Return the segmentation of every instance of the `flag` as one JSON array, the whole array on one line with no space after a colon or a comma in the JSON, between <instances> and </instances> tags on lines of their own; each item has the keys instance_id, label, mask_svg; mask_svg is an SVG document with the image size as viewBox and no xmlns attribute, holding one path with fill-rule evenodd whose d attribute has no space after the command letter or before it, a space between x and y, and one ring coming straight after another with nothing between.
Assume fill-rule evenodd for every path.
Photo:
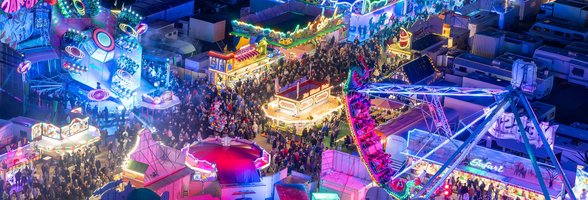
<instances>
[{"instance_id":1,"label":"flag","mask_svg":"<svg viewBox=\"0 0 588 200\"><path fill-rule=\"evenodd\" d=\"M296 96L297 94L296 98L298 99L299 95L299 87L300 83L301 82L297 81L296 92Z\"/></svg>"},{"instance_id":2,"label":"flag","mask_svg":"<svg viewBox=\"0 0 588 200\"><path fill-rule=\"evenodd\" d=\"M279 80L279 79L277 76L274 81L275 94L276 93L278 93L280 89Z\"/></svg>"}]
</instances>

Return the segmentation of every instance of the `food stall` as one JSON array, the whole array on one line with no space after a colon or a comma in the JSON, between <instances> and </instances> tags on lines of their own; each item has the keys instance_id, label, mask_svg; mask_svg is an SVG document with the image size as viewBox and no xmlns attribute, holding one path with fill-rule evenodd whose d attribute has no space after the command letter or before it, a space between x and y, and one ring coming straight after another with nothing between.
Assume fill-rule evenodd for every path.
<instances>
[{"instance_id":1,"label":"food stall","mask_svg":"<svg viewBox=\"0 0 588 200\"><path fill-rule=\"evenodd\" d=\"M280 123L291 124L308 124L322 120L325 117L342 108L343 104L339 98L331 95L331 90L333 87L328 83L312 80L306 80L306 77L299 80L282 88L275 96L275 100L267 104L263 109L267 117Z\"/></svg>"},{"instance_id":2,"label":"food stall","mask_svg":"<svg viewBox=\"0 0 588 200\"><path fill-rule=\"evenodd\" d=\"M38 146L42 152L50 154L55 153L72 152L76 150L87 146L100 140L99 130L95 127L89 125L89 117L85 116L81 113L81 108L77 108L70 111L69 115L70 121L64 124L54 124L42 122L32 126L32 138L36 141Z\"/></svg>"},{"instance_id":3,"label":"food stall","mask_svg":"<svg viewBox=\"0 0 588 200\"><path fill-rule=\"evenodd\" d=\"M7 181L3 183L10 183L13 185L15 184L15 180L13 178L16 173L21 170L28 166L30 169L34 168L33 163L37 160L41 158L41 155L36 147L34 143L30 143L23 146L8 151L0 156L0 160L1 164L0 172L2 175L2 179Z\"/></svg>"},{"instance_id":4,"label":"food stall","mask_svg":"<svg viewBox=\"0 0 588 200\"><path fill-rule=\"evenodd\" d=\"M233 52L225 52L209 51L208 53L210 64L209 70L211 74L211 81L218 85L232 86L238 81L251 78L260 75L269 68L270 65L281 58L281 56L268 56L266 39L265 38L254 44L249 44L239 47L237 51Z\"/></svg>"},{"instance_id":5,"label":"food stall","mask_svg":"<svg viewBox=\"0 0 588 200\"><path fill-rule=\"evenodd\" d=\"M477 179L482 182L484 182L486 187L493 185L494 189L498 189L499 195L506 196L513 199L545 199L542 194L540 185L536 176L532 169L531 161L527 158L521 157L503 152L490 149L480 146L476 146L470 153L466 160L453 171L450 177L454 177L458 182L467 183L468 180ZM433 135L425 131L416 129L409 132L407 150L403 152L411 161L415 161L432 149L440 146L444 139L437 135ZM427 179L437 172L441 165L446 162L449 155L455 151L463 142L454 140L455 145L449 144L442 146L435 154L431 155L418 164L411 170L412 174L423 179ZM562 190L562 182L561 177L551 165L542 162L539 166L545 183L552 198L556 198ZM425 145L425 141L432 141ZM429 140L425 140L430 137L434 137Z\"/></svg>"}]
</instances>

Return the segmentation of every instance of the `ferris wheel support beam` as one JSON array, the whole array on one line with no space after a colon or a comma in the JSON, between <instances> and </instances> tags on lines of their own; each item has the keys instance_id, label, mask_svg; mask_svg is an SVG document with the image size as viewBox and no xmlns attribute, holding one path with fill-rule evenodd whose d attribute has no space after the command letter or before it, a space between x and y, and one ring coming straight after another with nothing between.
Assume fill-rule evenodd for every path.
<instances>
[{"instance_id":1,"label":"ferris wheel support beam","mask_svg":"<svg viewBox=\"0 0 588 200\"><path fill-rule=\"evenodd\" d=\"M519 93L519 97L521 102L524 106L526 111L534 126L543 144L542 146L544 147L552 162L552 163L560 174L564 183L566 192L567 192L572 200L576 200L576 196L574 194L570 183L560 163L557 159L544 134L543 130L540 127L536 115L531 107L530 103L526 97L523 93Z\"/></svg>"},{"instance_id":2,"label":"ferris wheel support beam","mask_svg":"<svg viewBox=\"0 0 588 200\"><path fill-rule=\"evenodd\" d=\"M532 164L534 170L541 188L543 194L546 199L547 200L551 200L550 195L544 181L542 174L538 165L535 157L534 152L529 142L529 140L523 124L521 120L518 112L516 112L517 110L511 99L509 99L510 103L511 103L510 107L513 112L516 123L519 129L520 134L524 142L524 144Z\"/></svg>"},{"instance_id":3,"label":"ferris wheel support beam","mask_svg":"<svg viewBox=\"0 0 588 200\"><path fill-rule=\"evenodd\" d=\"M489 114L487 118L483 121L481 126L476 127L475 132L470 135L467 139L447 160L443 165L427 182L422 188L430 188L426 195L423 199L428 199L434 192L436 188L438 188L451 173L466 157L472 149L476 146L479 141L485 134L491 126L502 114L510 103L507 99L510 98L510 94L507 97L503 98L494 110ZM416 196L418 197L422 196L425 191L425 189L418 191ZM444 175L438 180L436 180L442 173ZM433 187L430 186L434 183Z\"/></svg>"},{"instance_id":4,"label":"ferris wheel support beam","mask_svg":"<svg viewBox=\"0 0 588 200\"><path fill-rule=\"evenodd\" d=\"M483 114L470 123L466 125L450 137L446 139L437 147L433 149L423 156L421 156L417 161L410 163L412 164L408 167L404 168L404 170L396 174L392 179L396 179L403 175L407 172L414 168L416 165L422 161L427 158L441 148L450 142L466 130L470 130L472 132L470 127L472 126L482 119L488 116L488 114ZM488 107L492 110L496 108L491 106L492 107Z\"/></svg>"},{"instance_id":5,"label":"ferris wheel support beam","mask_svg":"<svg viewBox=\"0 0 588 200\"><path fill-rule=\"evenodd\" d=\"M380 83L371 83L356 91L361 93L376 94L388 94L411 95L423 95L446 96L458 96L491 97L503 94L509 91L498 89L492 89L470 88L446 87L435 86L413 85L390 84Z\"/></svg>"}]
</instances>

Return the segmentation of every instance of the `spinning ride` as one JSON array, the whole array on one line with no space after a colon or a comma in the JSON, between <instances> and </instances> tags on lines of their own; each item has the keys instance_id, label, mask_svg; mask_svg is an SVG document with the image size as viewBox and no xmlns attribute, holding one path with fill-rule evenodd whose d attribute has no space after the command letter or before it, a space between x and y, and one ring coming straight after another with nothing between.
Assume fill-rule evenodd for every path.
<instances>
[{"instance_id":1,"label":"spinning ride","mask_svg":"<svg viewBox=\"0 0 588 200\"><path fill-rule=\"evenodd\" d=\"M533 110L525 95L533 91L535 87L536 65L515 62L513 69L513 78L509 87L503 90L497 89L464 88L374 83L368 83L370 70L360 57L362 67L352 67L345 88L346 92L347 114L354 141L362 161L366 166L373 181L379 186L383 188L393 197L397 199L420 198L429 199L436 189L440 187L455 168L461 164L472 150L507 109L516 110L516 103L522 104L540 140L552 163L560 174L564 174L563 170L550 145L553 141L548 140L545 135L545 128L541 127ZM441 144L413 163L396 170L392 168L391 155L385 153L380 138L374 131L375 123L369 112L370 105L369 96L375 94L398 95L409 95L427 103L436 129L443 132L446 138ZM485 109L484 114L454 133L449 129L438 98L442 96L494 97L497 101ZM421 185L421 179L409 180L400 178L419 163L450 142L466 130L471 130L469 136L456 150L430 179ZM551 198L538 165L529 137L534 135L530 131L526 131L519 112L513 112L519 132L522 139L532 164L545 199ZM567 177L562 176L566 191L571 199L575 199L572 189ZM437 134L442 135L439 131Z\"/></svg>"}]
</instances>

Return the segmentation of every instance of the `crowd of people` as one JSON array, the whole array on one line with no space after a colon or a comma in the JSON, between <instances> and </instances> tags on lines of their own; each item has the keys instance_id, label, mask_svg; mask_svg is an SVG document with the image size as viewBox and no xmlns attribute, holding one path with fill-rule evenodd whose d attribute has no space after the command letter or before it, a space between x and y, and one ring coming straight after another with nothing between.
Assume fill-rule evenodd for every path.
<instances>
[{"instance_id":1,"label":"crowd of people","mask_svg":"<svg viewBox=\"0 0 588 200\"><path fill-rule=\"evenodd\" d=\"M140 129L141 125L134 121L129 121L126 126L120 126L114 134L114 140L103 140L90 146L71 152L60 153L57 157L47 160L40 161L40 167L30 167L27 165L23 168L16 171L10 180L0 180L4 187L0 187L1 199L26 200L32 199L37 200L52 200L56 199L71 200L86 199L92 196L93 191L114 180L115 176L120 170L121 165L130 145L125 145L124 140L132 140L133 135L126 134L125 132L136 132ZM98 156L105 156L105 158L98 158Z\"/></svg>"},{"instance_id":2,"label":"crowd of people","mask_svg":"<svg viewBox=\"0 0 588 200\"><path fill-rule=\"evenodd\" d=\"M301 58L280 60L261 73L234 83L230 86L219 87L210 83L206 77L195 79L191 81L171 77L170 88L181 100L180 104L166 110L150 110L145 112L137 108L111 109L64 90L49 92L32 91L28 103L47 110L45 121L56 123L69 121L68 114L71 109L81 107L85 115L90 116L90 123L101 130L101 143L42 162L41 168L25 168L20 171L15 184L7 184L0 193L4 199L84 199L90 196L92 191L114 179L113 173L119 172L125 154L141 126L132 116L136 115L145 120L145 127L153 127L160 133L155 136L167 145L178 149L210 136L228 136L252 140L261 135L266 136L266 141L271 147L271 166L263 174L274 173L283 169L305 173L316 179L320 176L320 162L313 162L321 159L322 152L326 149L341 146L346 149L352 149L352 139L348 135L340 142L336 142L340 136L339 125L345 113L338 112L319 123L306 128L300 133L295 133L294 128L274 127L263 114L262 107L268 103L279 89L276 85L285 86L304 77L327 82L336 87L333 91L336 95L340 94L350 66L359 65L358 58L363 57L366 63L371 66L379 65L379 59L384 47L379 34L364 42L338 43L332 39L320 43L314 52L302 55ZM115 127L114 138L106 131L108 127Z\"/></svg>"},{"instance_id":3,"label":"crowd of people","mask_svg":"<svg viewBox=\"0 0 588 200\"><path fill-rule=\"evenodd\" d=\"M357 65L357 58L363 54L369 64L376 64L381 47L375 38L362 45L358 42L352 43L335 43L334 39L322 43L312 54L304 54L301 59L282 60L258 75L236 82L231 86L218 87L210 83L206 77L190 81L177 79L171 87L174 92L181 100L181 104L169 110L153 111L145 116L156 129L163 132L161 139L170 146L177 148L181 148L194 142L210 136L221 136L225 135L252 140L260 134L273 138L270 142L276 143L271 151L274 158L279 161L272 164L272 169L277 170L280 166L298 170L302 167L306 170L310 170L312 166L306 166L303 161L292 162L290 154L282 155L278 152L300 152L297 156L319 156L314 158L319 158L324 147L317 148L323 143L324 137L331 137L329 132L322 132L318 134L316 128L307 130L300 136L295 136L294 131L276 128L270 129L270 122L263 114L262 107L271 100L276 92L275 82L282 86L287 85L304 77L310 79L326 81L338 87L334 91L339 93L341 84L346 78L347 71L351 65ZM328 123L331 130L338 127L339 121L324 123L320 129ZM334 141L336 137L329 141ZM317 149L321 151L312 151Z\"/></svg>"}]
</instances>

